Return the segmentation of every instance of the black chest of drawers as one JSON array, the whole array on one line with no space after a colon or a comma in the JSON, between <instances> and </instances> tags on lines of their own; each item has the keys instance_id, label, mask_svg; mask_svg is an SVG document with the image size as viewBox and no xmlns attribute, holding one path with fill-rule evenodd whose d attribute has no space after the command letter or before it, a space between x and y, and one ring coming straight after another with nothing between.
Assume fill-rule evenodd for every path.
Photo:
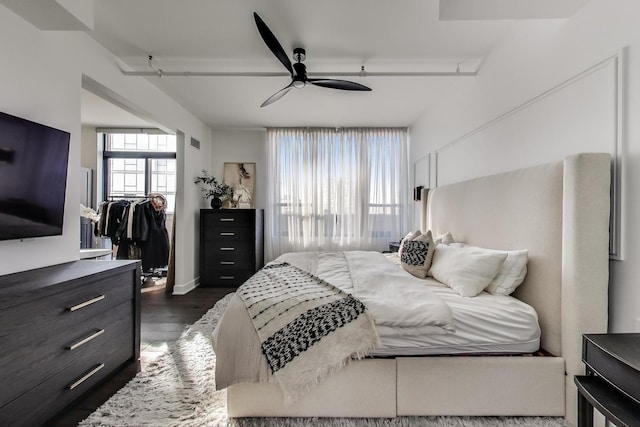
<instances>
[{"instance_id":1,"label":"black chest of drawers","mask_svg":"<svg viewBox=\"0 0 640 427\"><path fill-rule=\"evenodd\" d=\"M205 286L230 287L236 287L240 285L264 265L263 246L263 232L264 220L263 209L201 209L200 214L200 285Z\"/></svg>"},{"instance_id":2,"label":"black chest of drawers","mask_svg":"<svg viewBox=\"0 0 640 427\"><path fill-rule=\"evenodd\" d=\"M87 391L113 373L125 363L140 358L140 263L136 261L96 261L86 260L57 265L0 277L0 393L0 425L21 426L38 426L84 395Z\"/></svg>"}]
</instances>

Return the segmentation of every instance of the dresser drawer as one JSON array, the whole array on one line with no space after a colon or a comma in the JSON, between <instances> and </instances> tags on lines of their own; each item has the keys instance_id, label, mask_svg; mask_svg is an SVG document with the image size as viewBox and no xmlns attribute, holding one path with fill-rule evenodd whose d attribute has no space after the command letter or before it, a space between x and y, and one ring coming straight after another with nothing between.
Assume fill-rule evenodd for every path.
<instances>
[{"instance_id":1,"label":"dresser drawer","mask_svg":"<svg viewBox=\"0 0 640 427\"><path fill-rule=\"evenodd\" d=\"M38 348L50 338L73 329L77 326L124 302L134 300L134 285L124 286L123 283L131 283L131 273L120 274L98 281L88 280L75 286L66 288L61 292L23 304L14 306L0 312L0 339L8 348L21 347L28 349ZM6 356L0 348L0 363L3 363Z\"/></svg>"},{"instance_id":2,"label":"dresser drawer","mask_svg":"<svg viewBox=\"0 0 640 427\"><path fill-rule=\"evenodd\" d=\"M207 257L203 267L206 269L228 269L249 270L253 271L255 264L255 260L250 258L247 256L238 256L235 254L226 254L226 253L216 257Z\"/></svg>"},{"instance_id":3,"label":"dresser drawer","mask_svg":"<svg viewBox=\"0 0 640 427\"><path fill-rule=\"evenodd\" d=\"M228 227L212 228L214 227L205 229L203 234L205 241L219 241L223 242L228 241L249 241L254 239L254 232L252 228L246 227Z\"/></svg>"},{"instance_id":4,"label":"dresser drawer","mask_svg":"<svg viewBox=\"0 0 640 427\"><path fill-rule=\"evenodd\" d=\"M245 266L253 268L255 262L254 243L250 241L244 242L212 242L203 249L203 256L204 266L216 265L220 266L219 262L226 262L224 263L234 262L234 264L224 264L226 265Z\"/></svg>"},{"instance_id":5,"label":"dresser drawer","mask_svg":"<svg viewBox=\"0 0 640 427\"><path fill-rule=\"evenodd\" d=\"M220 226L224 227L231 226L235 226L254 227L255 219L255 211L249 210L232 210L211 211L208 210L202 213L204 214L203 221L206 227L216 227Z\"/></svg>"},{"instance_id":6,"label":"dresser drawer","mask_svg":"<svg viewBox=\"0 0 640 427\"><path fill-rule=\"evenodd\" d=\"M0 418L6 425L17 426L34 426L42 424L50 418L52 414L58 412L88 391L93 386L102 380L132 357L131 336L133 332L132 327L119 330L120 339L114 339L112 343L101 347L96 351L86 351L78 361L67 369L59 372L15 400L0 408Z\"/></svg>"},{"instance_id":7,"label":"dresser drawer","mask_svg":"<svg viewBox=\"0 0 640 427\"><path fill-rule=\"evenodd\" d=\"M134 356L134 348L132 343L134 331L133 308L133 301L127 301L99 315L84 319L66 329L40 339L34 339L25 331L26 338L25 345L14 346L9 356L4 354L0 363L4 367L0 373L0 382L3 386L0 391L0 407L35 388L42 382L57 376L59 372L76 369L77 365L85 368L88 363L101 358L108 361L112 358L119 363Z\"/></svg>"},{"instance_id":8,"label":"dresser drawer","mask_svg":"<svg viewBox=\"0 0 640 427\"><path fill-rule=\"evenodd\" d=\"M253 270L239 269L234 269L214 268L204 267L204 275L201 279L201 282L205 285L213 285L226 287L239 286L242 284L254 274Z\"/></svg>"}]
</instances>

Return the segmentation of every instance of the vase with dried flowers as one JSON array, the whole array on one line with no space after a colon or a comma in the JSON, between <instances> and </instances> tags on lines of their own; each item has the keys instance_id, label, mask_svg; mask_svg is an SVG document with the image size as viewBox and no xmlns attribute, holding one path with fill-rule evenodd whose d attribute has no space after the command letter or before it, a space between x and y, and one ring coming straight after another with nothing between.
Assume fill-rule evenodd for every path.
<instances>
[{"instance_id":1,"label":"vase with dried flowers","mask_svg":"<svg viewBox=\"0 0 640 427\"><path fill-rule=\"evenodd\" d=\"M224 200L231 197L233 194L233 189L225 183L219 183L216 178L203 169L202 174L196 177L194 181L195 184L201 184L202 197L206 199L211 198L211 207L215 209L220 209Z\"/></svg>"}]
</instances>

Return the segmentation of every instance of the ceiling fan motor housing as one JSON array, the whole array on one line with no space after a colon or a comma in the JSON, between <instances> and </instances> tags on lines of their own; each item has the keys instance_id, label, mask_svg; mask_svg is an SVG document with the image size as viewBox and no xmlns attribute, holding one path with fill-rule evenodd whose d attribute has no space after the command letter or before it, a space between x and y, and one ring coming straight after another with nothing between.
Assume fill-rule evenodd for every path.
<instances>
[{"instance_id":1,"label":"ceiling fan motor housing","mask_svg":"<svg viewBox=\"0 0 640 427\"><path fill-rule=\"evenodd\" d=\"M305 49L301 48L297 47L299 48L294 48L293 55L294 60L297 62L304 62L306 58L306 53Z\"/></svg>"}]
</instances>

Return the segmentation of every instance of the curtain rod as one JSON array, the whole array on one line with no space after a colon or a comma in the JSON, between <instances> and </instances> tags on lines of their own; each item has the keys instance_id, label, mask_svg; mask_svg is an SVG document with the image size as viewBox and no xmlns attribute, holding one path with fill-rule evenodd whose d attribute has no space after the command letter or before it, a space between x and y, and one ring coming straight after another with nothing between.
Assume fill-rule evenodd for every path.
<instances>
[{"instance_id":1,"label":"curtain rod","mask_svg":"<svg viewBox=\"0 0 640 427\"><path fill-rule=\"evenodd\" d=\"M168 133L157 128L117 128L101 127L97 127L96 132L104 133L119 134L155 134L168 135Z\"/></svg>"}]
</instances>

